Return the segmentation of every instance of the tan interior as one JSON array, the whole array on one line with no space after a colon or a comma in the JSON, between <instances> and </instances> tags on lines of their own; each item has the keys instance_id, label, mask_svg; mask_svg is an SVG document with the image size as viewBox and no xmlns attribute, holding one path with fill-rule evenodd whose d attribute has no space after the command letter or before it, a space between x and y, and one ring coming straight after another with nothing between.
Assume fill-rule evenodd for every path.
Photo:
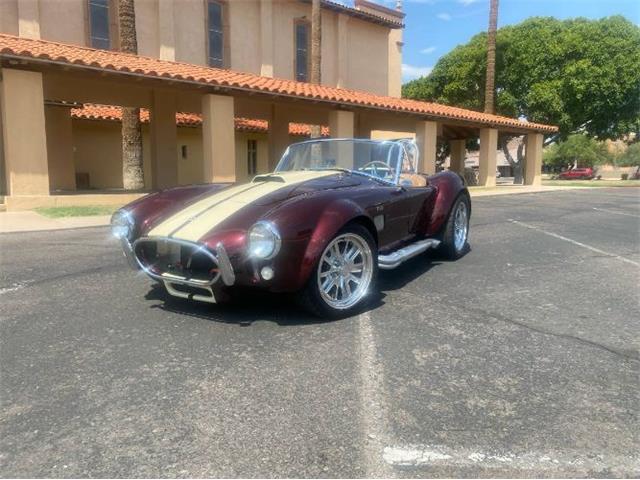
<instances>
[{"instance_id":1,"label":"tan interior","mask_svg":"<svg viewBox=\"0 0 640 480\"><path fill-rule=\"evenodd\" d=\"M423 187L427 185L427 180L425 176L418 174L400 174L400 184L402 185L406 183L406 182L410 182L412 187Z\"/></svg>"}]
</instances>

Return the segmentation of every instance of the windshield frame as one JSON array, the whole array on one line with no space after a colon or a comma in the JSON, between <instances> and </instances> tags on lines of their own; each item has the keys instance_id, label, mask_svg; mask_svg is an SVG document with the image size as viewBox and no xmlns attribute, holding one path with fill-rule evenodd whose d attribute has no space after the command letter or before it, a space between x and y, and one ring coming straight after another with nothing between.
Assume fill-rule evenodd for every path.
<instances>
[{"instance_id":1,"label":"windshield frame","mask_svg":"<svg viewBox=\"0 0 640 480\"><path fill-rule=\"evenodd\" d=\"M290 144L282 155L275 168L274 173L287 170L281 169L291 147L313 143L338 142L343 142L348 141L352 143L367 143L381 145L390 144L399 148L395 171L395 176L393 180L389 180L372 175L362 171L345 168L325 168L307 169L313 171L328 171L332 170L339 171L346 171L352 174L361 175L382 182L386 184L395 186L399 185L402 167L402 155L410 156L406 146L408 143L412 144L415 152L415 161L412 165L413 170L413 174L417 173L418 163L418 151L417 146L412 139L383 140L351 138L316 138ZM390 153L394 151L390 148Z\"/></svg>"}]
</instances>

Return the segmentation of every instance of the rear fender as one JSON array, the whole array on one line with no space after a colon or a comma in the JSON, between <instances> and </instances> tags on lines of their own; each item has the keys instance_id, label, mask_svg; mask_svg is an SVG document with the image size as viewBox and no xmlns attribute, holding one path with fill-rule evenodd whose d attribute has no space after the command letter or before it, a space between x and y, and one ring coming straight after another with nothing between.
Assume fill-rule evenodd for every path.
<instances>
[{"instance_id":1,"label":"rear fender","mask_svg":"<svg viewBox=\"0 0 640 480\"><path fill-rule=\"evenodd\" d=\"M428 178L430 184L436 188L436 193L426 232L426 236L433 236L439 233L447 220L453 204L460 194L469 195L468 191L461 177L456 173L449 171L443 171L443 172L433 175Z\"/></svg>"}]
</instances>

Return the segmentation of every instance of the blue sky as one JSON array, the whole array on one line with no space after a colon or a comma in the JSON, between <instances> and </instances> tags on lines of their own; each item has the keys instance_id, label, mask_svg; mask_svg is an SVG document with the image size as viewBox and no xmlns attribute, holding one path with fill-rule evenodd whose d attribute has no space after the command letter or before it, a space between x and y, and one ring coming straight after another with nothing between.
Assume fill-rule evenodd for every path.
<instances>
[{"instance_id":1,"label":"blue sky","mask_svg":"<svg viewBox=\"0 0 640 480\"><path fill-rule=\"evenodd\" d=\"M489 0L403 0L403 9L406 14L403 57L403 82L427 74L441 56L445 54L457 45L465 43L475 34L487 28L489 4ZM640 26L640 0L500 0L499 10L498 27L518 23L530 16L551 16L562 19L580 16L590 18L597 18L617 14L621 14ZM395 7L396 0L375 0L389 7Z\"/></svg>"}]
</instances>

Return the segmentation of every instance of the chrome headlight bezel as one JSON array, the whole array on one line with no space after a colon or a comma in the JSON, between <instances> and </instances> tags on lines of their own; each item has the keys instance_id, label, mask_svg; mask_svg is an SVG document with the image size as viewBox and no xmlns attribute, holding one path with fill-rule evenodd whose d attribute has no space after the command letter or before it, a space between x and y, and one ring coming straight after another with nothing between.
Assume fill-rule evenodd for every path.
<instances>
[{"instance_id":1,"label":"chrome headlight bezel","mask_svg":"<svg viewBox=\"0 0 640 480\"><path fill-rule=\"evenodd\" d=\"M134 221L133 216L127 210L119 209L112 215L110 225L111 223L111 232L113 236L119 239L130 239L132 232L133 234Z\"/></svg>"},{"instance_id":2,"label":"chrome headlight bezel","mask_svg":"<svg viewBox=\"0 0 640 480\"><path fill-rule=\"evenodd\" d=\"M247 235L248 241L248 252L250 257L262 260L266 260L274 258L278 253L282 243L280 234L276 227L272 222L266 221L258 221L250 228Z\"/></svg>"}]
</instances>

